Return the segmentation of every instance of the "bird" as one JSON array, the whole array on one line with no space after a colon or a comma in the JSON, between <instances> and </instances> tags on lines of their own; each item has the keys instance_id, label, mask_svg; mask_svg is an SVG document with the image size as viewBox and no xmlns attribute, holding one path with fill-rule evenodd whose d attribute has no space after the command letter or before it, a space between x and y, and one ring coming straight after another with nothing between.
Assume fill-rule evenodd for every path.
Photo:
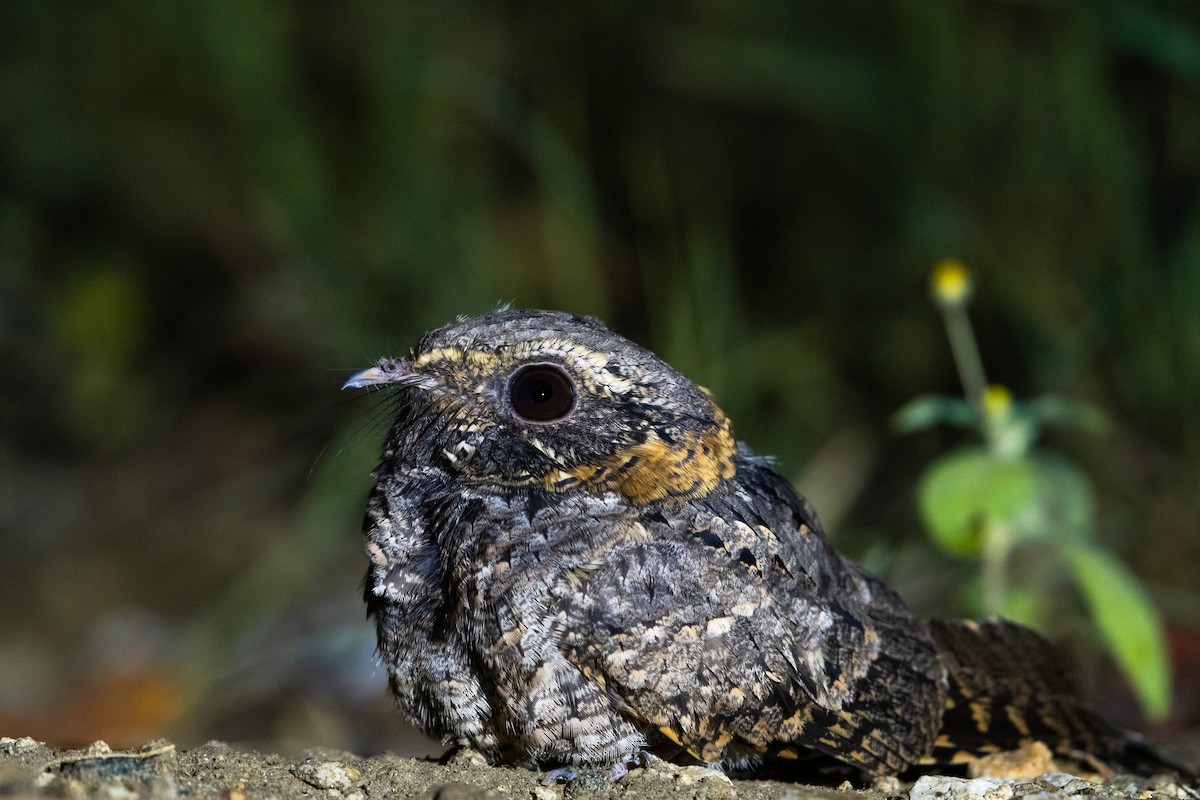
<instances>
[{"instance_id":1,"label":"bird","mask_svg":"<svg viewBox=\"0 0 1200 800\"><path fill-rule=\"evenodd\" d=\"M480 751L489 761L540 769L609 768L614 778L651 757L742 770L825 761L864 776L884 776L1040 741L1058 753L1147 773L1163 764L1141 741L1109 725L1080 701L1052 646L1031 630L1006 620L928 620L917 617L893 589L832 547L811 504L763 457L735 438L730 421L709 391L594 318L564 312L509 308L461 318L428 333L404 357L386 357L347 380L342 388L388 387L395 413L375 471L363 524L369 561L363 597L376 627L378 652L398 707L417 728L448 745Z\"/></svg>"}]
</instances>

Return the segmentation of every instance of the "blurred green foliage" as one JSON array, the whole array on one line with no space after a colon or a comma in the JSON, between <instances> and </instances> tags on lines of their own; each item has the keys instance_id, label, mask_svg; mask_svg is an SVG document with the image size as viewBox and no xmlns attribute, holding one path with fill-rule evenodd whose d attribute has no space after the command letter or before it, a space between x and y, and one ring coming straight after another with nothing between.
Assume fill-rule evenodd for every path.
<instances>
[{"instance_id":1,"label":"blurred green foliage","mask_svg":"<svg viewBox=\"0 0 1200 800\"><path fill-rule=\"evenodd\" d=\"M1104 440L1056 432L1050 443L1086 469L1096 491L1097 539L1125 557L1172 620L1196 627L1200 516L1200 14L1191 0L814 0L804 3L426 3L353 0L335 6L247 0L75 4L11 0L0 5L0 464L0 663L14 678L0 690L0 719L50 719L81 674L104 673L86 642L104 638L99 620L149 611L170 633L147 663L186 663L204 682L210 720L195 736L226 735L217 699L243 704L220 675L256 675L262 693L291 686L262 637L311 624L302 610L354 599L361 562L354 530L387 408L338 398L340 379L384 353L401 352L429 327L506 302L594 313L713 389L743 439L779 461L817 505L838 544L887 574L922 611L950 612L955 586L970 574L920 541L911 477L957 436L893 437L886 420L907 398L956 385L924 288L927 265L951 252L970 263L990 290L974 307L986 362L1019 395L1050 392L1098 407L1113 423Z\"/></svg>"},{"instance_id":2,"label":"blurred green foliage","mask_svg":"<svg viewBox=\"0 0 1200 800\"><path fill-rule=\"evenodd\" d=\"M945 259L934 271L934 296L944 316L964 390L965 397L923 395L899 410L893 420L904 433L948 423L974 430L983 445L961 447L934 460L918 483L918 503L923 521L934 543L945 553L978 561L981 606L970 610L973 615L999 616L1020 621L1043 631L1050 626L1047 597L1055 586L1032 584L1009 572L1015 551L1021 546L1049 559L1074 579L1074 589L1081 594L1093 625L1129 679L1146 714L1160 721L1170 712L1171 672L1162 621L1145 589L1107 548L1095 540L1095 497L1087 477L1076 464L1036 446L1041 433L1051 422L1091 428L1104 427L1098 411L1049 396L1016 403L1005 386L988 384L966 311L973 287L963 264Z\"/></svg>"}]
</instances>

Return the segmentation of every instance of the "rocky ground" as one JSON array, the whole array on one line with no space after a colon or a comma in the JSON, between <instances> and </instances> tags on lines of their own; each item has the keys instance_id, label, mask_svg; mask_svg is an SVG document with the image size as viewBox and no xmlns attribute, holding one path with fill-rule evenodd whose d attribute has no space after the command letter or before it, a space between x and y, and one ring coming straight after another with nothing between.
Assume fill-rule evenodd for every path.
<instances>
[{"instance_id":1,"label":"rocky ground","mask_svg":"<svg viewBox=\"0 0 1200 800\"><path fill-rule=\"evenodd\" d=\"M522 769L489 767L477 753L461 753L445 763L388 756L361 758L347 753L313 750L295 758L237 750L217 741L184 751L164 739L133 750L113 751L101 741L84 750L57 751L29 738L0 738L0 797L106 798L111 799L196 797L247 800L254 798L321 798L353 800L372 798L429 798L439 800L473 800L485 798L519 798L523 800L552 800L576 798L727 798L797 800L835 798L862 800L1004 800L1074 798L1119 798L1123 800L1200 799L1200 788L1169 776L1148 779L1119 776L1081 778L1059 771L1043 747L1005 759L972 765L971 777L923 776L913 784L884 778L867 787L821 787L775 781L730 779L715 770L658 763L633 771L614 784L602 774L583 774L567 785L543 785L541 774Z\"/></svg>"}]
</instances>

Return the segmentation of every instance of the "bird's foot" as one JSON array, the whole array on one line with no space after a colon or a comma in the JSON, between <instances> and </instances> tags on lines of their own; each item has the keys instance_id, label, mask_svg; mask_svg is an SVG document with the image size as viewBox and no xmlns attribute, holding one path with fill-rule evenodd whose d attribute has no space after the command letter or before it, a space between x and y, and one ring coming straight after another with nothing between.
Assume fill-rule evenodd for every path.
<instances>
[{"instance_id":1,"label":"bird's foot","mask_svg":"<svg viewBox=\"0 0 1200 800\"><path fill-rule=\"evenodd\" d=\"M648 751L641 751L630 760L615 762L608 768L606 778L607 782L616 782L623 778L633 769L644 768L655 762L662 761L659 757ZM572 783L595 776L595 772L589 776L587 771L571 766L564 766L546 771L543 776L542 784L547 786L559 783Z\"/></svg>"},{"instance_id":2,"label":"bird's foot","mask_svg":"<svg viewBox=\"0 0 1200 800\"><path fill-rule=\"evenodd\" d=\"M545 772L541 781L542 785L547 786L559 783L570 783L575 781L579 778L579 774L575 767L563 766Z\"/></svg>"},{"instance_id":3,"label":"bird's foot","mask_svg":"<svg viewBox=\"0 0 1200 800\"><path fill-rule=\"evenodd\" d=\"M619 761L610 766L609 771L609 782L615 782L626 776L631 769L642 768L647 768L650 764L661 761L659 757L648 751L644 750L637 753L631 761Z\"/></svg>"}]
</instances>

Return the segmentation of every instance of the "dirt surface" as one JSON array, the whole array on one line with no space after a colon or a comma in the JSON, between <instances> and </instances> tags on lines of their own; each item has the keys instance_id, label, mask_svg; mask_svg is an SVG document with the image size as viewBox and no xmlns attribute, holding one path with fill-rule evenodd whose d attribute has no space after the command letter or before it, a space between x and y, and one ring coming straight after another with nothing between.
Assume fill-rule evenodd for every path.
<instances>
[{"instance_id":1,"label":"dirt surface","mask_svg":"<svg viewBox=\"0 0 1200 800\"><path fill-rule=\"evenodd\" d=\"M858 800L995 800L1103 797L1154 800L1169 798L1200 798L1198 790L1167 776L1155 780L1119 776L1095 782L1054 771L1034 777L1024 776L959 778L927 775L910 784L883 778L867 789L818 787L774 781L731 780L715 770L658 763L634 770L615 783L601 773L584 773L567 785L543 785L543 775L523 769L488 766L478 754L462 752L445 763L388 756L364 758L336 751L312 750L297 758L236 750L220 741L183 751L163 739L133 750L113 751L101 741L84 750L57 751L29 738L0 738L0 797L110 798L114 799L196 797L248 800L252 798L434 798L438 800L473 800L485 798L520 798L524 800L552 800L576 798L726 798L798 800L844 798Z\"/></svg>"}]
</instances>

